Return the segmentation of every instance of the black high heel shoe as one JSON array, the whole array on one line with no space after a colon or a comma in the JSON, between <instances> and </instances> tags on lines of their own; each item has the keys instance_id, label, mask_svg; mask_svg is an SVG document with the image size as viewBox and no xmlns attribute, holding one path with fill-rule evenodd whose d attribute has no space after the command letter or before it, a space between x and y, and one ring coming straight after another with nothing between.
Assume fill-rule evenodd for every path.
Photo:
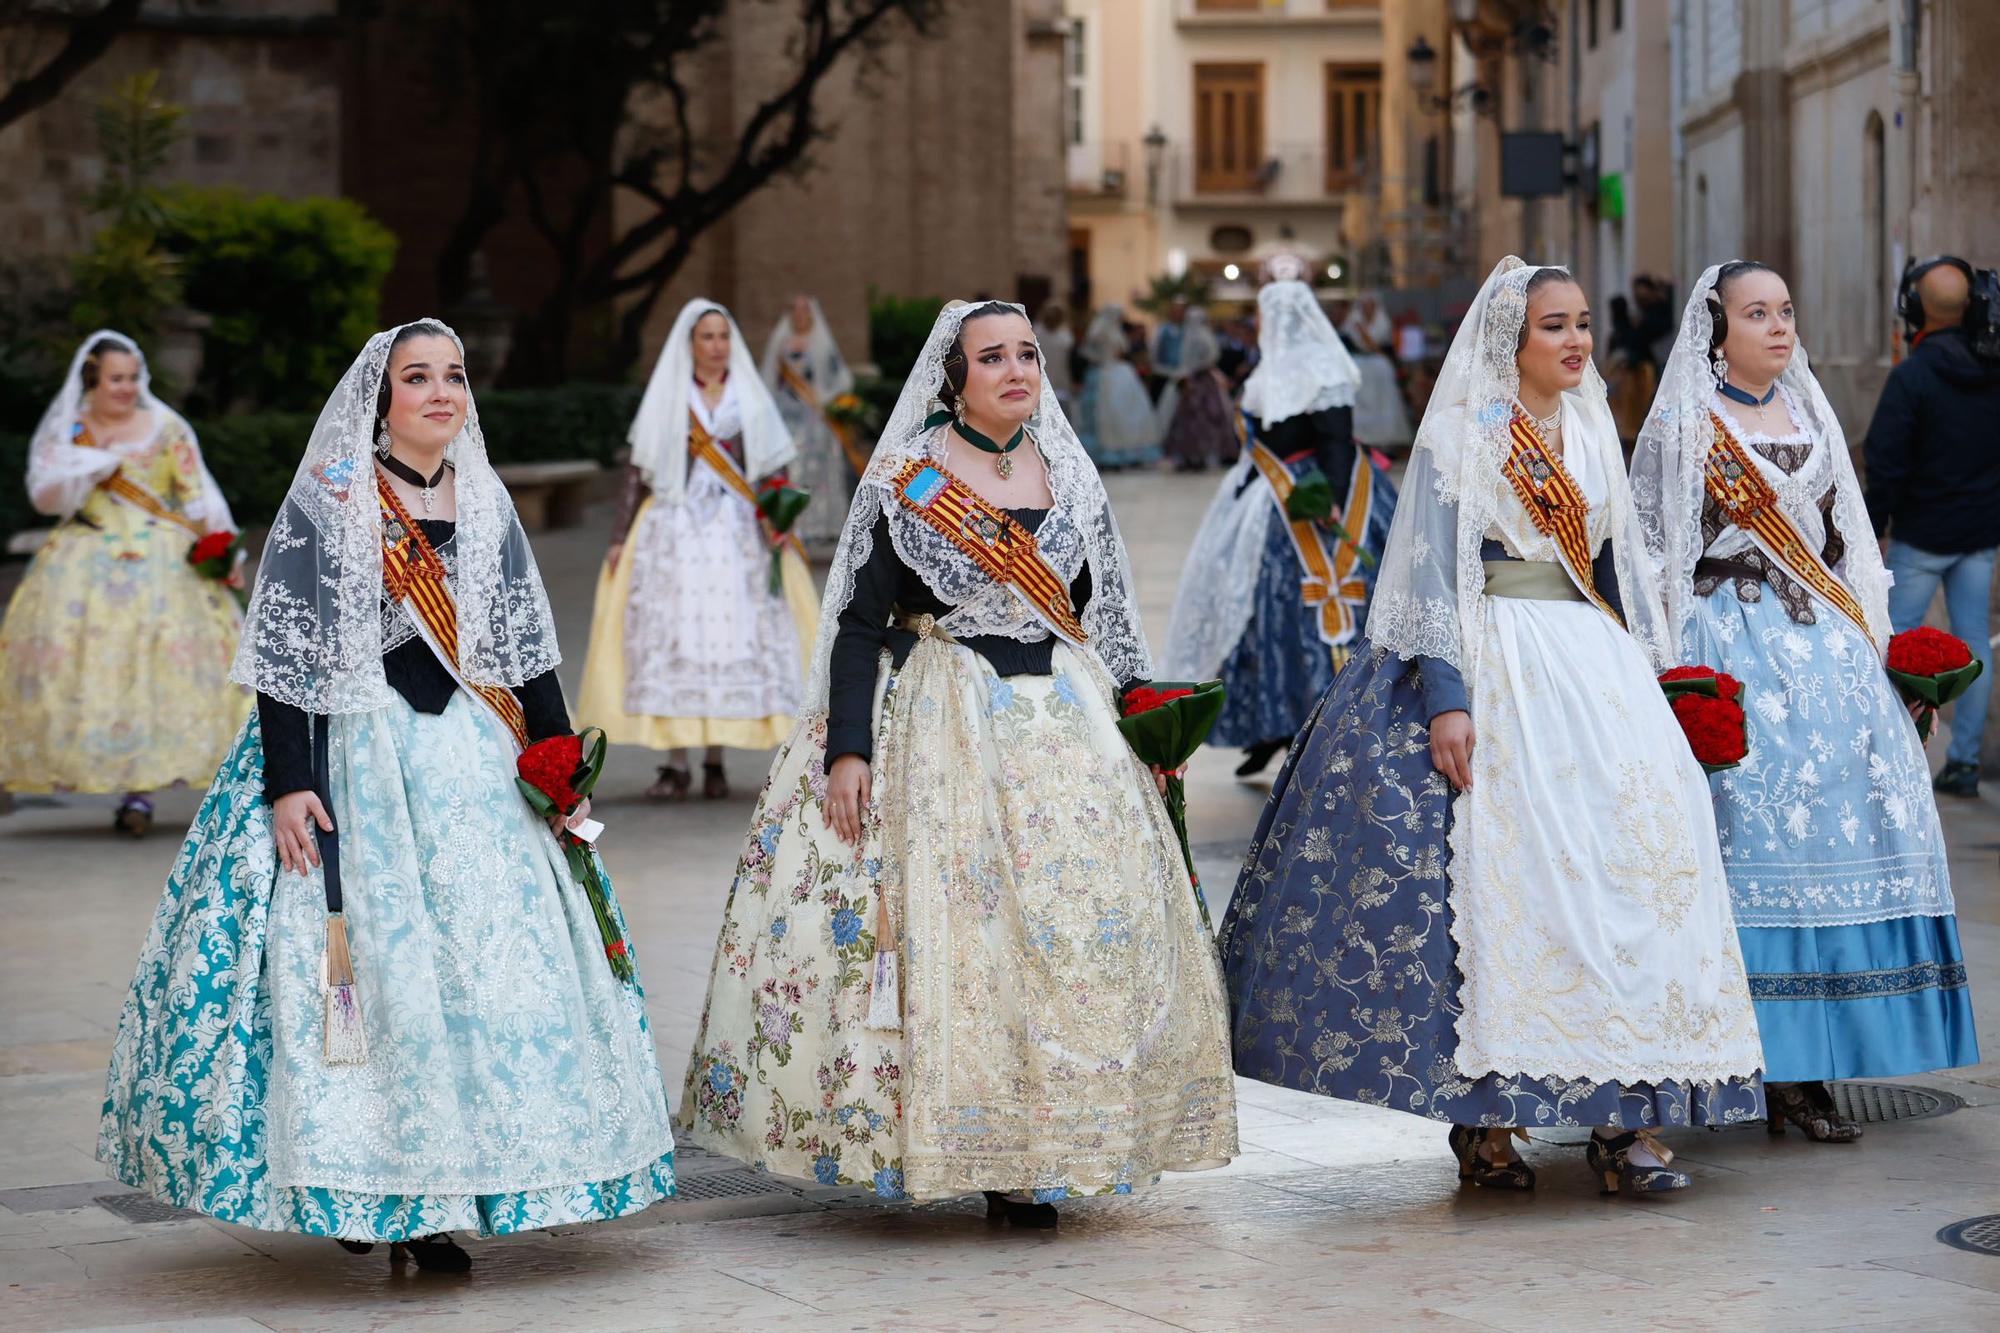
<instances>
[{"instance_id":1,"label":"black high heel shoe","mask_svg":"<svg viewBox=\"0 0 2000 1333\"><path fill-rule=\"evenodd\" d=\"M1614 1196L1625 1190L1635 1194L1667 1193L1688 1188L1692 1182L1686 1174L1669 1168L1674 1154L1648 1130L1634 1130L1606 1140L1593 1131L1585 1153L1590 1167L1602 1177L1601 1194ZM1648 1165L1631 1162L1631 1150L1642 1142L1663 1165Z\"/></svg>"},{"instance_id":2,"label":"black high heel shoe","mask_svg":"<svg viewBox=\"0 0 2000 1333\"><path fill-rule=\"evenodd\" d=\"M1849 1143L1862 1137L1862 1127L1840 1114L1825 1083L1815 1081L1796 1083L1765 1083L1768 1110L1767 1131L1773 1137L1783 1136L1787 1122L1797 1126L1812 1142Z\"/></svg>"},{"instance_id":3,"label":"black high heel shoe","mask_svg":"<svg viewBox=\"0 0 2000 1333\"><path fill-rule=\"evenodd\" d=\"M1491 1139L1497 1138L1503 1141L1517 1134L1525 1140L1525 1134L1511 1128L1483 1128L1453 1124L1447 1140L1459 1164L1459 1178L1481 1187L1521 1191L1532 1190L1536 1183L1536 1172L1517 1155L1511 1155L1507 1161L1495 1162L1480 1154L1480 1149Z\"/></svg>"},{"instance_id":4,"label":"black high heel shoe","mask_svg":"<svg viewBox=\"0 0 2000 1333\"><path fill-rule=\"evenodd\" d=\"M1262 771L1276 755L1288 748L1291 743L1289 738L1263 740L1245 747L1243 760L1234 771L1236 777L1251 777Z\"/></svg>"},{"instance_id":5,"label":"black high heel shoe","mask_svg":"<svg viewBox=\"0 0 2000 1333\"><path fill-rule=\"evenodd\" d=\"M470 1255L455 1243L448 1234L438 1233L426 1237L414 1238L392 1245L391 1256L393 1264L407 1258L414 1261L420 1270L432 1272L461 1273L469 1271L472 1265Z\"/></svg>"},{"instance_id":6,"label":"black high heel shoe","mask_svg":"<svg viewBox=\"0 0 2000 1333\"><path fill-rule=\"evenodd\" d=\"M987 1219L990 1224L1004 1221L1013 1226L1028 1229L1054 1229L1059 1223L1059 1215L1053 1204L1011 1199L1000 1191L983 1191L988 1206Z\"/></svg>"}]
</instances>

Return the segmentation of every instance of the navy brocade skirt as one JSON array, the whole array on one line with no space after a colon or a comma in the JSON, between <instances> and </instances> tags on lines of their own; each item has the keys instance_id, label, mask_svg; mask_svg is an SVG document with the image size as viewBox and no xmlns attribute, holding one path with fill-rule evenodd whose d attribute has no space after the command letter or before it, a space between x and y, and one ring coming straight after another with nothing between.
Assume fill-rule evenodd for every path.
<instances>
[{"instance_id":1,"label":"navy brocade skirt","mask_svg":"<svg viewBox=\"0 0 2000 1333\"><path fill-rule=\"evenodd\" d=\"M1453 792L1430 761L1428 731L1417 666L1362 643L1310 715L1275 783L1219 932L1238 1074L1269 1083L1467 1125L1675 1126L1734 1123L1764 1116L1758 1080L1608 1084L1462 1072L1455 1064L1460 981L1451 934L1450 830Z\"/></svg>"}]
</instances>

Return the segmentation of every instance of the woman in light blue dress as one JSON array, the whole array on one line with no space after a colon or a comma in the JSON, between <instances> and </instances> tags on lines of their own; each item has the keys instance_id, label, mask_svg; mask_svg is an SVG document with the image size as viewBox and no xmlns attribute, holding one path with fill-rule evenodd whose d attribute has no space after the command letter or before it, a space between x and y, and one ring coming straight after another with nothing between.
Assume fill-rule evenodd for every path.
<instances>
[{"instance_id":1,"label":"woman in light blue dress","mask_svg":"<svg viewBox=\"0 0 2000 1333\"><path fill-rule=\"evenodd\" d=\"M608 902L619 936L607 939L553 834L515 788L519 747L569 732L549 603L507 493L488 463L456 335L425 320L374 336L326 405L268 542L233 679L258 691L258 705L212 783L169 877L119 1021L100 1129L99 1156L120 1179L169 1203L254 1228L328 1236L361 1253L384 1241L423 1267L462 1272L471 1260L445 1233L499 1234L619 1217L671 1195L674 1180L668 1111L636 974L621 966L623 919Z\"/></svg>"},{"instance_id":2,"label":"woman in light blue dress","mask_svg":"<svg viewBox=\"0 0 2000 1333\"><path fill-rule=\"evenodd\" d=\"M1745 761L1711 779L1719 833L1764 1047L1771 1132L1793 1123L1815 1141L1851 1142L1861 1131L1835 1107L1826 1080L1896 1076L1979 1060L1941 828L1919 736L1881 661L1888 637L1887 582L1840 425L1797 343L1792 304L1783 278L1764 265L1740 261L1709 268L1695 288L1633 460L1635 495L1684 663L1709 665L1742 681L1748 744Z\"/></svg>"}]
</instances>

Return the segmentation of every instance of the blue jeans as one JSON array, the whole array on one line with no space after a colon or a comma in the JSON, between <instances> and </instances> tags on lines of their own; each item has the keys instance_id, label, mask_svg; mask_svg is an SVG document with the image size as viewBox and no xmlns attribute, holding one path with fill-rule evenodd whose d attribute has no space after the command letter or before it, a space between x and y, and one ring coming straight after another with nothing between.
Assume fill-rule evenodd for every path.
<instances>
[{"instance_id":1,"label":"blue jeans","mask_svg":"<svg viewBox=\"0 0 2000 1333\"><path fill-rule=\"evenodd\" d=\"M1893 628L1899 633L1921 624L1939 586L1942 582L1951 633L1965 641L1986 668L1953 706L1947 760L1978 765L1992 683L1992 665L1988 608L1996 554L1995 547L1963 554L1934 554L1893 539L1887 546L1886 564L1895 579L1887 600Z\"/></svg>"}]
</instances>

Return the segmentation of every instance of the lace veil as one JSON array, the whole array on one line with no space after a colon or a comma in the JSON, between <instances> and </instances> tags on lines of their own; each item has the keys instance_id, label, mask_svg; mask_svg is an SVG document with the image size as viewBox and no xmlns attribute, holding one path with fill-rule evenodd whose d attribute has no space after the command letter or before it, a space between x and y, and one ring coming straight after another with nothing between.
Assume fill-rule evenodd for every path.
<instances>
[{"instance_id":1,"label":"lace veil","mask_svg":"<svg viewBox=\"0 0 2000 1333\"><path fill-rule=\"evenodd\" d=\"M1469 676L1476 665L1470 654L1484 585L1481 546L1505 506L1520 504L1499 470L1509 450L1509 429L1520 379L1515 357L1527 311L1527 284L1541 269L1508 255L1491 273L1457 329L1417 434L1368 613L1367 634L1373 645L1407 658L1430 657L1445 660ZM1583 383L1564 394L1564 450L1593 449L1609 482L1604 502L1627 627L1657 667L1668 665L1672 642L1647 565L1603 381L1586 360Z\"/></svg>"},{"instance_id":2,"label":"lace veil","mask_svg":"<svg viewBox=\"0 0 2000 1333\"><path fill-rule=\"evenodd\" d=\"M82 506L92 490L115 470L119 451L132 446L90 447L75 444L72 439L87 394L83 384L83 368L91 348L108 341L137 358L140 369L137 408L151 412L159 431L176 424L191 443L196 437L183 418L153 395L147 359L135 341L111 329L100 329L87 336L76 349L60 389L44 413L31 440L26 478L28 494L38 511L65 518ZM205 494L183 507L189 518L213 531L234 530L235 526L228 504L206 465L197 464Z\"/></svg>"},{"instance_id":3,"label":"lace veil","mask_svg":"<svg viewBox=\"0 0 2000 1333\"><path fill-rule=\"evenodd\" d=\"M1715 433L1710 414L1719 383L1710 354L1713 326L1709 303L1721 265L1706 268L1690 293L1677 336L1632 459L1632 486L1648 551L1662 584L1670 626L1677 637L1685 632L1695 609L1694 569L1705 548L1702 533L1704 498L1703 467ZM1817 445L1808 465L1780 491L1808 487L1814 504L1831 483L1834 491L1833 521L1845 539L1845 552L1832 569L1858 601L1879 649L1891 633L1887 610L1888 580L1842 428L1813 372L1801 343L1778 380L1806 415L1805 427Z\"/></svg>"},{"instance_id":4,"label":"lace veil","mask_svg":"<svg viewBox=\"0 0 2000 1333\"><path fill-rule=\"evenodd\" d=\"M994 583L952 544L898 501L890 488L895 474L912 458L950 467L950 452L962 458L971 453L970 445L952 443L950 426L926 427L945 381L944 361L957 344L962 322L975 306L955 300L943 308L903 388L857 490L828 574L806 697L808 711L824 712L828 706L831 653L841 614L852 598L857 572L870 559L877 522L885 515L895 552L952 611L939 622L953 636L988 635L1033 642L1046 638L1050 631L1013 590ZM1044 376L1039 403L1026 429L1044 461L1054 502L1035 536L1043 557L1066 582L1087 566L1091 575L1091 597L1079 611L1090 648L1117 680L1144 679L1152 674L1151 658L1140 624L1130 563L1100 479Z\"/></svg>"},{"instance_id":5,"label":"lace veil","mask_svg":"<svg viewBox=\"0 0 2000 1333\"><path fill-rule=\"evenodd\" d=\"M807 335L805 355L814 392L823 406L833 398L854 388L854 375L842 358L817 298L807 297L811 313L811 328ZM781 365L792 334L792 316L788 313L779 320L767 339L760 367L763 384L774 389L779 382Z\"/></svg>"},{"instance_id":6,"label":"lace veil","mask_svg":"<svg viewBox=\"0 0 2000 1333\"><path fill-rule=\"evenodd\" d=\"M707 313L719 313L728 321L731 341L729 375L742 416L744 469L753 483L789 465L796 453L791 435L738 327L726 307L699 297L682 307L667 337L628 434L632 462L661 503L677 506L685 496L690 405L693 391L692 333L697 322Z\"/></svg>"},{"instance_id":7,"label":"lace veil","mask_svg":"<svg viewBox=\"0 0 2000 1333\"><path fill-rule=\"evenodd\" d=\"M1333 329L1310 286L1298 279L1268 282L1258 293L1260 361L1245 382L1241 403L1243 410L1266 426L1309 412L1354 404L1361 373Z\"/></svg>"},{"instance_id":8,"label":"lace veil","mask_svg":"<svg viewBox=\"0 0 2000 1333\"><path fill-rule=\"evenodd\" d=\"M408 609L387 599L382 582L381 525L374 467L377 399L399 327L373 335L324 405L266 544L231 679L312 714L365 712L390 702L381 657L418 632ZM445 456L454 465L455 535L441 550L458 613L460 672L470 682L515 687L557 665L560 657L550 604L510 497L488 460L476 406L468 393L466 422Z\"/></svg>"},{"instance_id":9,"label":"lace veil","mask_svg":"<svg viewBox=\"0 0 2000 1333\"><path fill-rule=\"evenodd\" d=\"M1123 324L1123 307L1112 303L1100 309L1087 327L1081 345L1081 355L1089 363L1101 365L1108 364L1126 358L1127 342Z\"/></svg>"}]
</instances>

